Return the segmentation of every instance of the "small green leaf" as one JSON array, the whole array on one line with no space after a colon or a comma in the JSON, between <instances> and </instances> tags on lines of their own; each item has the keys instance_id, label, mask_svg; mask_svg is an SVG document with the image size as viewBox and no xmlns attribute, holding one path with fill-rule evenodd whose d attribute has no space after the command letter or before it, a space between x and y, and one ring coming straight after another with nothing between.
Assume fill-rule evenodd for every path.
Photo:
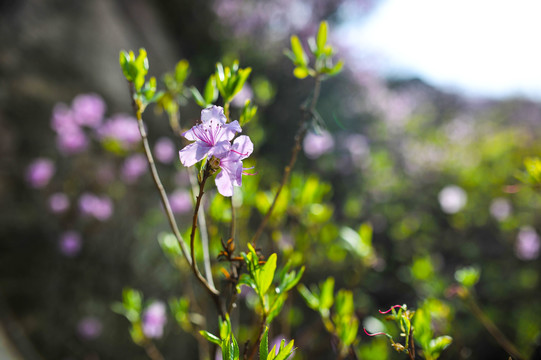
<instances>
[{"instance_id":1,"label":"small green leaf","mask_svg":"<svg viewBox=\"0 0 541 360\"><path fill-rule=\"evenodd\" d=\"M293 348L294 344L294 340L290 341L287 346L283 347L284 340L282 340L282 341L278 355L273 359L276 360L284 360L288 359L291 354L292 354L294 350Z\"/></svg>"},{"instance_id":2,"label":"small green leaf","mask_svg":"<svg viewBox=\"0 0 541 360\"><path fill-rule=\"evenodd\" d=\"M183 59L178 62L175 68L175 80L179 86L183 84L190 73L188 61Z\"/></svg>"},{"instance_id":3,"label":"small green leaf","mask_svg":"<svg viewBox=\"0 0 541 360\"><path fill-rule=\"evenodd\" d=\"M274 252L268 259L264 266L261 267L259 278L260 276L259 283L260 295L264 295L267 291L272 283L274 275L276 268L277 256Z\"/></svg>"},{"instance_id":4,"label":"small green leaf","mask_svg":"<svg viewBox=\"0 0 541 360\"><path fill-rule=\"evenodd\" d=\"M205 108L207 107L207 104L205 100L198 90L194 86L190 87L190 90L195 101L200 107Z\"/></svg>"},{"instance_id":5,"label":"small green leaf","mask_svg":"<svg viewBox=\"0 0 541 360\"><path fill-rule=\"evenodd\" d=\"M454 340L449 336L445 335L431 340L429 346L430 352L433 358L433 359L437 359L440 355L442 351L446 349L452 342Z\"/></svg>"},{"instance_id":6,"label":"small green leaf","mask_svg":"<svg viewBox=\"0 0 541 360\"><path fill-rule=\"evenodd\" d=\"M293 72L294 76L300 79L302 79L306 78L309 74L309 72L307 68L305 67L296 67Z\"/></svg>"},{"instance_id":7,"label":"small green leaf","mask_svg":"<svg viewBox=\"0 0 541 360\"><path fill-rule=\"evenodd\" d=\"M221 339L216 336L204 330L200 330L199 334L200 333L206 340L215 344L220 345L221 343Z\"/></svg>"},{"instance_id":8,"label":"small green leaf","mask_svg":"<svg viewBox=\"0 0 541 360\"><path fill-rule=\"evenodd\" d=\"M303 284L300 284L297 289L306 302L308 306L312 309L317 311L319 309L320 305L320 301L318 297L314 296L310 290Z\"/></svg>"},{"instance_id":9,"label":"small green leaf","mask_svg":"<svg viewBox=\"0 0 541 360\"><path fill-rule=\"evenodd\" d=\"M330 309L333 304L334 300L334 285L335 281L333 277L329 277L321 286L320 303L319 309L322 310L326 310Z\"/></svg>"},{"instance_id":10,"label":"small green leaf","mask_svg":"<svg viewBox=\"0 0 541 360\"><path fill-rule=\"evenodd\" d=\"M326 21L322 21L320 24L319 29L317 35L316 43L317 45L317 49L318 55L323 53L327 40L328 27L328 23Z\"/></svg>"},{"instance_id":11,"label":"small green leaf","mask_svg":"<svg viewBox=\"0 0 541 360\"><path fill-rule=\"evenodd\" d=\"M471 288L479 281L480 277L480 268L473 266L468 267L464 267L459 269L455 272L455 279L461 284L467 288Z\"/></svg>"},{"instance_id":12,"label":"small green leaf","mask_svg":"<svg viewBox=\"0 0 541 360\"><path fill-rule=\"evenodd\" d=\"M213 104L217 99L219 94L218 90L216 86L215 75L211 75L208 80L205 87L204 92L204 100L207 106Z\"/></svg>"},{"instance_id":13,"label":"small green leaf","mask_svg":"<svg viewBox=\"0 0 541 360\"><path fill-rule=\"evenodd\" d=\"M308 60L307 55L306 55L299 39L296 35L292 35L290 40L291 42L291 48L293 53L295 57L295 65L299 66L306 67Z\"/></svg>"},{"instance_id":14,"label":"small green leaf","mask_svg":"<svg viewBox=\"0 0 541 360\"><path fill-rule=\"evenodd\" d=\"M268 327L266 327L265 330L262 340L260 344L259 352L259 356L260 360L266 360L268 356Z\"/></svg>"}]
</instances>

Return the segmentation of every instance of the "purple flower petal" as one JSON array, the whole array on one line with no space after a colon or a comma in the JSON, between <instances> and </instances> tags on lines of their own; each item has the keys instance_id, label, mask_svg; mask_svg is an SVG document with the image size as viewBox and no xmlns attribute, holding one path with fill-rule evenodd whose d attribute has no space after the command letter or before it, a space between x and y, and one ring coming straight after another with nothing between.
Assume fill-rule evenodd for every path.
<instances>
[{"instance_id":1,"label":"purple flower petal","mask_svg":"<svg viewBox=\"0 0 541 360\"><path fill-rule=\"evenodd\" d=\"M72 257L76 255L80 252L82 245L82 241L81 236L78 232L72 231L67 231L61 235L59 242L59 248L62 254L68 257Z\"/></svg>"},{"instance_id":2,"label":"purple flower petal","mask_svg":"<svg viewBox=\"0 0 541 360\"><path fill-rule=\"evenodd\" d=\"M224 113L224 111L222 107L214 105L210 107L202 110L201 113L201 120L203 124L206 124L211 122L212 121L217 122L222 125L226 123L227 119Z\"/></svg>"},{"instance_id":3,"label":"purple flower petal","mask_svg":"<svg viewBox=\"0 0 541 360\"><path fill-rule=\"evenodd\" d=\"M28 167L26 171L26 180L32 187L37 188L42 188L47 185L54 174L55 170L55 166L52 160L44 158L38 158L31 163Z\"/></svg>"},{"instance_id":4,"label":"purple flower petal","mask_svg":"<svg viewBox=\"0 0 541 360\"><path fill-rule=\"evenodd\" d=\"M166 308L164 303L160 301L156 301L147 307L143 313L142 318L142 328L144 335L148 338L161 338L163 334L164 327L167 321L166 312Z\"/></svg>"},{"instance_id":5,"label":"purple flower petal","mask_svg":"<svg viewBox=\"0 0 541 360\"><path fill-rule=\"evenodd\" d=\"M179 151L179 157L182 164L187 167L191 166L200 161L207 155L211 148L211 147L204 143L200 142L197 142L190 144L185 147Z\"/></svg>"},{"instance_id":6,"label":"purple flower petal","mask_svg":"<svg viewBox=\"0 0 541 360\"><path fill-rule=\"evenodd\" d=\"M53 213L61 213L65 211L69 208L70 203L69 199L67 195L63 193L53 193L49 198L49 207Z\"/></svg>"},{"instance_id":7,"label":"purple flower petal","mask_svg":"<svg viewBox=\"0 0 541 360\"><path fill-rule=\"evenodd\" d=\"M227 197L231 197L233 194L233 181L230 176L228 171L224 170L223 170L216 176L215 181L216 185L219 193L223 196Z\"/></svg>"}]
</instances>

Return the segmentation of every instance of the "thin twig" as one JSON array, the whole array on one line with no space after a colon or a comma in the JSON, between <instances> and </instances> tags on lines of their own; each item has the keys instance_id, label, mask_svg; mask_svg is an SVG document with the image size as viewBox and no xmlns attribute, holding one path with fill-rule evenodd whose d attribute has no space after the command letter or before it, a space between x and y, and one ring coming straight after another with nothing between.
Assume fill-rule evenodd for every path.
<instances>
[{"instance_id":1,"label":"thin twig","mask_svg":"<svg viewBox=\"0 0 541 360\"><path fill-rule=\"evenodd\" d=\"M199 184L199 194L197 195L192 222L192 228L190 236L190 245L192 261L192 268L193 272L197 278L209 293L215 303L217 309L220 315L223 316L225 315L224 309L223 309L219 295L220 295L220 292L210 285L202 275L198 268L197 262L195 256L195 236L197 225L198 214L204 192L204 188L206 181L210 175L208 168L204 172L201 180Z\"/></svg>"},{"instance_id":2,"label":"thin twig","mask_svg":"<svg viewBox=\"0 0 541 360\"><path fill-rule=\"evenodd\" d=\"M321 80L317 74L315 78L314 93L308 109L305 109L299 125L299 128L296 134L294 145L292 149L290 161L284 169L284 171L280 185L275 195L272 203L259 226L251 241L255 248L255 246L257 241L269 220L275 207L281 191L288 181L291 171L295 164L301 147L301 142L307 131L305 123L314 112L320 94Z\"/></svg>"},{"instance_id":3,"label":"thin twig","mask_svg":"<svg viewBox=\"0 0 541 360\"><path fill-rule=\"evenodd\" d=\"M234 203L233 196L231 196L231 224L230 237L234 242L235 236L235 224L236 220L235 209Z\"/></svg>"},{"instance_id":4,"label":"thin twig","mask_svg":"<svg viewBox=\"0 0 541 360\"><path fill-rule=\"evenodd\" d=\"M164 360L164 357L152 341L148 340L150 341L145 342L144 346L143 346L149 358L153 360Z\"/></svg>"},{"instance_id":5,"label":"thin twig","mask_svg":"<svg viewBox=\"0 0 541 360\"><path fill-rule=\"evenodd\" d=\"M209 284L213 287L215 287L212 275L209 247L209 240L206 222L206 219L204 211L200 211L198 214L198 218L203 254L203 259L205 272L205 276ZM197 185L197 181L195 172L192 168L188 168L189 179L192 189L193 196L195 197L198 188Z\"/></svg>"},{"instance_id":6,"label":"thin twig","mask_svg":"<svg viewBox=\"0 0 541 360\"><path fill-rule=\"evenodd\" d=\"M468 293L466 296L467 303L473 313L482 324L492 336L500 345L506 351L511 355L518 360L524 359L524 356L520 353L516 347L500 330L492 321L482 310L477 303L471 294Z\"/></svg>"},{"instance_id":7,"label":"thin twig","mask_svg":"<svg viewBox=\"0 0 541 360\"><path fill-rule=\"evenodd\" d=\"M157 188L160 195L161 201L165 211L167 219L180 247L183 254L190 266L192 265L192 259L180 232L174 216L166 193L157 171L151 150L148 141L145 127L142 118L142 114L140 104L137 103L134 96L135 91L133 83L130 82L130 93L132 100L132 105L137 119L145 153L149 166L152 178Z\"/></svg>"},{"instance_id":8,"label":"thin twig","mask_svg":"<svg viewBox=\"0 0 541 360\"><path fill-rule=\"evenodd\" d=\"M257 338L250 350L248 356L248 360L252 360L254 357L261 342L264 332L266 325L267 317L265 314L262 318L261 324L258 333Z\"/></svg>"}]
</instances>

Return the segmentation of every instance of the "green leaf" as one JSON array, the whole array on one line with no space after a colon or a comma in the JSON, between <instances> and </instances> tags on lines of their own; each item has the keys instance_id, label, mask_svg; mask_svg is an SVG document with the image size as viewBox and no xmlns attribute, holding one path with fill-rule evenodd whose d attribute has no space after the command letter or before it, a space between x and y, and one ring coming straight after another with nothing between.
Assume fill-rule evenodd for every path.
<instances>
[{"instance_id":1,"label":"green leaf","mask_svg":"<svg viewBox=\"0 0 541 360\"><path fill-rule=\"evenodd\" d=\"M200 330L200 332L199 332L204 338L210 342L215 343L213 344L221 345L221 339L216 336L204 330Z\"/></svg>"},{"instance_id":2,"label":"green leaf","mask_svg":"<svg viewBox=\"0 0 541 360\"><path fill-rule=\"evenodd\" d=\"M468 267L464 267L459 269L455 272L455 279L461 284L467 288L471 288L479 281L480 277L480 268L473 266Z\"/></svg>"},{"instance_id":3,"label":"green leaf","mask_svg":"<svg viewBox=\"0 0 541 360\"><path fill-rule=\"evenodd\" d=\"M326 21L322 21L320 24L316 39L317 49L318 55L322 54L324 51L327 40L328 28L328 24Z\"/></svg>"},{"instance_id":4,"label":"green leaf","mask_svg":"<svg viewBox=\"0 0 541 360\"><path fill-rule=\"evenodd\" d=\"M297 289L306 302L308 306L312 309L317 311L319 309L320 305L320 301L318 297L314 296L310 290L303 284L300 284Z\"/></svg>"},{"instance_id":5,"label":"green leaf","mask_svg":"<svg viewBox=\"0 0 541 360\"><path fill-rule=\"evenodd\" d=\"M442 351L446 349L452 342L453 340L450 336L444 335L430 341L429 347L431 355L432 355L433 359L437 359L440 355Z\"/></svg>"},{"instance_id":6,"label":"green leaf","mask_svg":"<svg viewBox=\"0 0 541 360\"><path fill-rule=\"evenodd\" d=\"M306 55L299 39L296 35L292 35L290 40L291 42L291 48L293 53L295 57L295 65L299 66L306 67L308 60L307 55Z\"/></svg>"},{"instance_id":7,"label":"green leaf","mask_svg":"<svg viewBox=\"0 0 541 360\"><path fill-rule=\"evenodd\" d=\"M307 68L305 67L296 67L293 72L294 76L300 79L302 79L306 78L309 74L309 72Z\"/></svg>"},{"instance_id":8,"label":"green leaf","mask_svg":"<svg viewBox=\"0 0 541 360\"><path fill-rule=\"evenodd\" d=\"M319 310L326 310L330 309L333 304L334 300L334 285L335 281L333 277L328 277L321 287L320 302Z\"/></svg>"},{"instance_id":9,"label":"green leaf","mask_svg":"<svg viewBox=\"0 0 541 360\"><path fill-rule=\"evenodd\" d=\"M205 87L204 92L204 100L207 106L213 104L217 99L219 94L218 90L216 86L215 75L211 75L208 80Z\"/></svg>"},{"instance_id":10,"label":"green leaf","mask_svg":"<svg viewBox=\"0 0 541 360\"><path fill-rule=\"evenodd\" d=\"M121 50L119 56L119 62L122 70L125 77L128 81L133 81L132 77L130 73L129 62L130 57L129 53L123 50Z\"/></svg>"},{"instance_id":11,"label":"green leaf","mask_svg":"<svg viewBox=\"0 0 541 360\"><path fill-rule=\"evenodd\" d=\"M280 293L282 292L286 292L293 288L300 280L304 272L305 268L303 265L297 274L295 271L289 272L284 275L283 276L279 285L276 289L276 291Z\"/></svg>"},{"instance_id":12,"label":"green leaf","mask_svg":"<svg viewBox=\"0 0 541 360\"><path fill-rule=\"evenodd\" d=\"M175 80L179 86L183 84L190 73L188 61L183 59L178 62L175 68Z\"/></svg>"},{"instance_id":13,"label":"green leaf","mask_svg":"<svg viewBox=\"0 0 541 360\"><path fill-rule=\"evenodd\" d=\"M268 312L267 321L270 324L275 317L280 313L287 298L287 296L284 292L283 294L278 294L275 299L272 303L271 307Z\"/></svg>"},{"instance_id":14,"label":"green leaf","mask_svg":"<svg viewBox=\"0 0 541 360\"><path fill-rule=\"evenodd\" d=\"M260 344L259 353L260 360L266 360L268 356L268 327L266 327L265 330L262 340Z\"/></svg>"},{"instance_id":15,"label":"green leaf","mask_svg":"<svg viewBox=\"0 0 541 360\"><path fill-rule=\"evenodd\" d=\"M419 308L415 313L414 321L414 337L423 349L429 349L429 344L431 340L433 335L433 331L431 329L431 314L423 308Z\"/></svg>"},{"instance_id":16,"label":"green leaf","mask_svg":"<svg viewBox=\"0 0 541 360\"><path fill-rule=\"evenodd\" d=\"M237 93L241 90L244 85L250 74L252 69L248 67L249 68L240 69L238 72L238 77L235 83L231 93L230 96L232 100Z\"/></svg>"},{"instance_id":17,"label":"green leaf","mask_svg":"<svg viewBox=\"0 0 541 360\"><path fill-rule=\"evenodd\" d=\"M194 87L193 86L189 88L193 96L196 103L203 108L207 108L207 104L205 100L198 90Z\"/></svg>"},{"instance_id":18,"label":"green leaf","mask_svg":"<svg viewBox=\"0 0 541 360\"><path fill-rule=\"evenodd\" d=\"M287 346L283 347L284 340L282 340L282 341L278 355L273 359L276 360L286 360L291 355L294 350L293 348L294 344L294 340L290 341Z\"/></svg>"},{"instance_id":19,"label":"green leaf","mask_svg":"<svg viewBox=\"0 0 541 360\"><path fill-rule=\"evenodd\" d=\"M267 291L272 283L274 275L276 268L277 256L274 252L268 259L264 266L261 268L259 276L259 283L260 295L264 295Z\"/></svg>"},{"instance_id":20,"label":"green leaf","mask_svg":"<svg viewBox=\"0 0 541 360\"><path fill-rule=\"evenodd\" d=\"M329 76L333 76L341 72L343 68L344 62L345 61L341 60L337 62L337 64L326 72Z\"/></svg>"},{"instance_id":21,"label":"green leaf","mask_svg":"<svg viewBox=\"0 0 541 360\"><path fill-rule=\"evenodd\" d=\"M254 281L250 275L245 273L243 273L240 277L238 282L237 285L237 289L240 293L241 285L242 285L250 287L255 290L257 287Z\"/></svg>"}]
</instances>

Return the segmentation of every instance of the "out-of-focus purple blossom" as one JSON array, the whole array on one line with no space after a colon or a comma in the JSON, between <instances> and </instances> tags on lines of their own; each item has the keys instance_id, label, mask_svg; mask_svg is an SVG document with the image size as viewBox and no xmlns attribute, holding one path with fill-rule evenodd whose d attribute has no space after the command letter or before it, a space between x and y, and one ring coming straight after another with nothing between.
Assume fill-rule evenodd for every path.
<instances>
[{"instance_id":1,"label":"out-of-focus purple blossom","mask_svg":"<svg viewBox=\"0 0 541 360\"><path fill-rule=\"evenodd\" d=\"M165 164L168 164L172 162L175 156L176 150L175 146L172 140L166 137L161 137L156 143L154 149L154 153L157 160Z\"/></svg>"},{"instance_id":2,"label":"out-of-focus purple blossom","mask_svg":"<svg viewBox=\"0 0 541 360\"><path fill-rule=\"evenodd\" d=\"M509 200L508 200L504 198L497 198L492 201L492 202L490 206L490 212L493 217L500 221L502 221L506 219L510 216L512 209Z\"/></svg>"},{"instance_id":3,"label":"out-of-focus purple blossom","mask_svg":"<svg viewBox=\"0 0 541 360\"><path fill-rule=\"evenodd\" d=\"M123 114L119 114L114 116L101 125L97 130L98 137L102 140L115 140L119 142L121 146L127 149L131 148L141 141L137 120L129 115Z\"/></svg>"},{"instance_id":4,"label":"out-of-focus purple blossom","mask_svg":"<svg viewBox=\"0 0 541 360\"><path fill-rule=\"evenodd\" d=\"M53 213L61 213L65 211L69 208L70 202L68 196L64 193L53 193L49 198L49 207Z\"/></svg>"},{"instance_id":5,"label":"out-of-focus purple blossom","mask_svg":"<svg viewBox=\"0 0 541 360\"><path fill-rule=\"evenodd\" d=\"M315 159L326 153L330 151L334 148L334 140L331 134L325 131L324 131L319 134L312 133L308 133L305 137L303 143L303 148L306 155L311 159Z\"/></svg>"},{"instance_id":6,"label":"out-of-focus purple blossom","mask_svg":"<svg viewBox=\"0 0 541 360\"><path fill-rule=\"evenodd\" d=\"M221 195L229 197L233 195L234 186L242 186L242 175L251 175L246 173L245 173L242 161L251 155L253 151L253 144L248 136L242 135L235 139L227 156L220 159L219 167L222 169L215 179L218 191Z\"/></svg>"},{"instance_id":7,"label":"out-of-focus purple blossom","mask_svg":"<svg viewBox=\"0 0 541 360\"><path fill-rule=\"evenodd\" d=\"M458 212L466 205L467 199L467 195L465 191L461 188L455 185L447 186L441 190L438 196L438 199L441 207L444 212L450 214L454 214Z\"/></svg>"},{"instance_id":8,"label":"out-of-focus purple blossom","mask_svg":"<svg viewBox=\"0 0 541 360\"><path fill-rule=\"evenodd\" d=\"M47 185L54 174L55 170L55 166L52 160L45 158L38 158L31 163L27 168L26 173L26 179L30 186L37 188L42 188Z\"/></svg>"},{"instance_id":9,"label":"out-of-focus purple blossom","mask_svg":"<svg viewBox=\"0 0 541 360\"><path fill-rule=\"evenodd\" d=\"M175 214L181 214L189 212L192 210L192 199L190 193L184 190L179 189L173 192L169 197L171 209Z\"/></svg>"},{"instance_id":10,"label":"out-of-focus purple blossom","mask_svg":"<svg viewBox=\"0 0 541 360\"><path fill-rule=\"evenodd\" d=\"M234 107L243 107L245 104L246 100L252 99L253 95L253 91L250 85L246 83L243 87L237 94L233 99L231 103Z\"/></svg>"},{"instance_id":11,"label":"out-of-focus purple blossom","mask_svg":"<svg viewBox=\"0 0 541 360\"><path fill-rule=\"evenodd\" d=\"M83 193L79 199L79 209L83 215L91 216L101 221L108 220L106 219L110 218L113 212L113 205L112 201L109 197L105 196L100 197L90 193Z\"/></svg>"},{"instance_id":12,"label":"out-of-focus purple blossom","mask_svg":"<svg viewBox=\"0 0 541 360\"><path fill-rule=\"evenodd\" d=\"M74 119L73 113L67 105L62 103L57 103L53 109L51 120L51 126L53 130L59 134L79 130L79 127L76 123Z\"/></svg>"},{"instance_id":13,"label":"out-of-focus purple blossom","mask_svg":"<svg viewBox=\"0 0 541 360\"><path fill-rule=\"evenodd\" d=\"M166 312L166 308L164 303L160 301L156 301L147 307L143 313L142 318L142 327L144 335L148 338L161 338L163 334L164 327L167 321Z\"/></svg>"},{"instance_id":14,"label":"out-of-focus purple blossom","mask_svg":"<svg viewBox=\"0 0 541 360\"><path fill-rule=\"evenodd\" d=\"M100 96L96 94L82 94L75 97L72 103L73 116L76 123L80 125L88 126L94 128L98 127L101 123L106 109L106 104Z\"/></svg>"},{"instance_id":15,"label":"out-of-focus purple blossom","mask_svg":"<svg viewBox=\"0 0 541 360\"><path fill-rule=\"evenodd\" d=\"M76 255L80 252L82 245L82 241L81 236L78 232L72 231L67 231L62 234L59 240L59 249L62 254L68 257L72 257Z\"/></svg>"},{"instance_id":16,"label":"out-of-focus purple blossom","mask_svg":"<svg viewBox=\"0 0 541 360\"><path fill-rule=\"evenodd\" d=\"M214 156L220 159L228 155L231 146L230 142L237 133L242 131L238 121L228 123L222 107L217 106L213 106L201 111L201 123L194 126L183 134L186 139L194 142L188 145L179 151L179 157L181 162L184 166L189 167L202 160L206 157Z\"/></svg>"},{"instance_id":17,"label":"out-of-focus purple blossom","mask_svg":"<svg viewBox=\"0 0 541 360\"><path fill-rule=\"evenodd\" d=\"M148 167L147 160L145 156L141 154L136 154L129 157L125 160L121 170L121 177L126 183L131 184L137 181L141 175L147 172Z\"/></svg>"},{"instance_id":18,"label":"out-of-focus purple blossom","mask_svg":"<svg viewBox=\"0 0 541 360\"><path fill-rule=\"evenodd\" d=\"M82 318L77 325L77 332L83 339L88 340L92 340L97 338L101 335L103 326L101 322L98 318L91 316Z\"/></svg>"},{"instance_id":19,"label":"out-of-focus purple blossom","mask_svg":"<svg viewBox=\"0 0 541 360\"><path fill-rule=\"evenodd\" d=\"M57 139L57 147L60 152L65 155L70 155L79 153L87 149L88 145L88 140L83 130L79 128L74 128L71 130L62 132L58 134Z\"/></svg>"},{"instance_id":20,"label":"out-of-focus purple blossom","mask_svg":"<svg viewBox=\"0 0 541 360\"><path fill-rule=\"evenodd\" d=\"M515 246L515 252L518 258L522 260L533 260L538 258L541 245L541 241L539 236L534 228L528 226L520 229Z\"/></svg>"},{"instance_id":21,"label":"out-of-focus purple blossom","mask_svg":"<svg viewBox=\"0 0 541 360\"><path fill-rule=\"evenodd\" d=\"M352 134L346 136L343 142L343 146L347 149L351 156L354 163L357 163L369 155L370 151L370 148L366 137L360 134Z\"/></svg>"}]
</instances>

